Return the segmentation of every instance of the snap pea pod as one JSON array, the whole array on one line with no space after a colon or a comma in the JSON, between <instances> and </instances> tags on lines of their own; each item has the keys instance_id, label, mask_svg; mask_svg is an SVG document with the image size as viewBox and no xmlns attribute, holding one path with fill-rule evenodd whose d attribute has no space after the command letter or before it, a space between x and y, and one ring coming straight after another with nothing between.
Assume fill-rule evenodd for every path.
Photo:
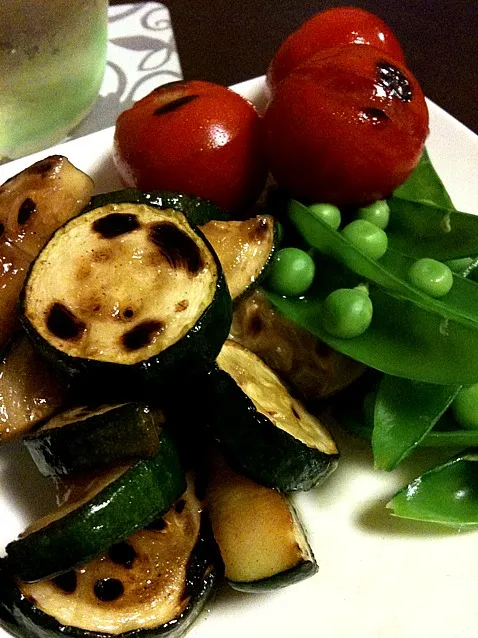
<instances>
[{"instance_id":1,"label":"snap pea pod","mask_svg":"<svg viewBox=\"0 0 478 638\"><path fill-rule=\"evenodd\" d=\"M323 303L327 295L337 288L351 288L361 282L358 276L332 259L322 259L317 262L317 278L310 290L301 298L285 298L266 290L265 293L273 305L291 320L310 332L336 350L384 373L424 382L448 385L461 385L472 384L478 380L478 328L470 322L456 320L454 316L446 318L434 308L390 291L380 286L369 283L369 295L373 305L373 316L371 324L364 333L351 339L343 339L333 336L325 330L321 316Z\"/></svg>"},{"instance_id":2,"label":"snap pea pod","mask_svg":"<svg viewBox=\"0 0 478 638\"><path fill-rule=\"evenodd\" d=\"M407 280L407 272L414 259L390 249L385 254L379 261L370 258L352 244L348 239L319 219L310 214L308 208L292 199L289 206L289 217L307 242L322 253L332 257L362 277L388 290L399 294L442 316L443 318L469 324L473 329L478 330L478 284L455 275L454 280L457 284L456 289L444 298L436 299L431 297Z\"/></svg>"},{"instance_id":3,"label":"snap pea pod","mask_svg":"<svg viewBox=\"0 0 478 638\"><path fill-rule=\"evenodd\" d=\"M472 447L478 447L478 430L469 430L457 429L443 430L434 429L427 433L420 443L420 447L431 448L449 448L462 449ZM336 418L343 427L350 432L364 439L371 440L373 433L373 428L371 424L367 423L357 415L357 413L350 410L343 403L339 406L334 407L334 414ZM442 417L434 428L441 424L442 420L448 423L448 419Z\"/></svg>"},{"instance_id":4,"label":"snap pea pod","mask_svg":"<svg viewBox=\"0 0 478 638\"><path fill-rule=\"evenodd\" d=\"M427 149L425 148L417 166L409 178L394 192L394 196L411 201L433 204L445 208L454 209L452 201L444 185L436 171L430 159Z\"/></svg>"},{"instance_id":5,"label":"snap pea pod","mask_svg":"<svg viewBox=\"0 0 478 638\"><path fill-rule=\"evenodd\" d=\"M459 454L448 461L425 472L395 494L387 505L394 515L404 518L437 523L458 527L470 527L478 525L478 449L470 449Z\"/></svg>"},{"instance_id":6,"label":"snap pea pod","mask_svg":"<svg viewBox=\"0 0 478 638\"><path fill-rule=\"evenodd\" d=\"M379 385L374 408L373 423L372 446L375 468L390 471L394 469L419 446L453 401L461 386L452 386L421 383L387 375L384 375Z\"/></svg>"},{"instance_id":7,"label":"snap pea pod","mask_svg":"<svg viewBox=\"0 0 478 638\"><path fill-rule=\"evenodd\" d=\"M448 207L441 207L425 202L414 202L393 195L388 201L390 209L390 219L387 229L387 233L390 247L417 258L425 256L440 260L449 260L476 255L478 254L478 216L471 214L457 211Z\"/></svg>"}]
</instances>

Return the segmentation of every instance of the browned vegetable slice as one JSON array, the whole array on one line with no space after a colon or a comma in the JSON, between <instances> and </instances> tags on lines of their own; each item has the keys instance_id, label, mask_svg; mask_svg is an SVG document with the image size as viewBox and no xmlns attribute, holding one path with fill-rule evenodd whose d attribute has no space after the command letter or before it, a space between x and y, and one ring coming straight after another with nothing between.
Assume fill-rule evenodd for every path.
<instances>
[{"instance_id":1,"label":"browned vegetable slice","mask_svg":"<svg viewBox=\"0 0 478 638\"><path fill-rule=\"evenodd\" d=\"M0 348L4 345L12 334L17 324L17 310L18 298L30 264L55 230L70 218L78 214L89 200L93 190L92 179L72 165L64 156L51 156L34 164L5 182L0 189Z\"/></svg>"},{"instance_id":2,"label":"browned vegetable slice","mask_svg":"<svg viewBox=\"0 0 478 638\"><path fill-rule=\"evenodd\" d=\"M71 164L65 156L53 155L35 163L10 179L0 189L0 223L3 228L2 240L15 244L32 258L36 256L52 233L69 219L79 213L88 202L93 192L93 182L91 178Z\"/></svg>"},{"instance_id":3,"label":"browned vegetable slice","mask_svg":"<svg viewBox=\"0 0 478 638\"><path fill-rule=\"evenodd\" d=\"M213 247L220 260L233 301L261 280L270 262L277 243L276 221L270 215L261 215L242 221L222 221L212 220L200 228Z\"/></svg>"},{"instance_id":4,"label":"browned vegetable slice","mask_svg":"<svg viewBox=\"0 0 478 638\"><path fill-rule=\"evenodd\" d=\"M259 356L263 361L286 381L304 400L309 401L326 397L346 387L360 376L365 369L363 365L337 352L289 320L272 306L260 291L255 291L252 295L242 300L235 309L231 331L232 338Z\"/></svg>"},{"instance_id":5,"label":"browned vegetable slice","mask_svg":"<svg viewBox=\"0 0 478 638\"><path fill-rule=\"evenodd\" d=\"M67 384L36 352L24 333L19 333L10 342L4 352L0 364L0 442L2 442L22 436L31 430L35 424L49 417L61 407L65 400L67 392Z\"/></svg>"}]
</instances>

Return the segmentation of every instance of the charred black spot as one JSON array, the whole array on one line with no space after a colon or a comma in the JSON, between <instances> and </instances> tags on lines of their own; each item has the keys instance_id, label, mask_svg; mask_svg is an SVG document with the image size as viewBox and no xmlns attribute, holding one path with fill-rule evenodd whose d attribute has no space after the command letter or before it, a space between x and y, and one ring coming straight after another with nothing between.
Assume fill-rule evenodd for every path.
<instances>
[{"instance_id":1,"label":"charred black spot","mask_svg":"<svg viewBox=\"0 0 478 638\"><path fill-rule=\"evenodd\" d=\"M112 213L93 222L93 230L106 239L110 239L133 231L138 229L140 225L136 215L125 213Z\"/></svg>"},{"instance_id":2,"label":"charred black spot","mask_svg":"<svg viewBox=\"0 0 478 638\"><path fill-rule=\"evenodd\" d=\"M171 266L176 269L185 268L192 274L196 274L203 266L202 256L198 245L187 235L179 229L172 223L167 222L152 225L150 232L151 241L158 246L161 252Z\"/></svg>"},{"instance_id":3,"label":"charred black spot","mask_svg":"<svg viewBox=\"0 0 478 638\"><path fill-rule=\"evenodd\" d=\"M124 309L123 314L122 312L124 318L129 319L133 317L134 315L134 311L132 308L128 307L129 308Z\"/></svg>"},{"instance_id":4,"label":"charred black spot","mask_svg":"<svg viewBox=\"0 0 478 638\"><path fill-rule=\"evenodd\" d=\"M263 240L267 235L269 228L269 221L265 218L259 218L255 223L251 229L249 235L250 240L254 242L256 241L258 242Z\"/></svg>"},{"instance_id":5,"label":"charred black spot","mask_svg":"<svg viewBox=\"0 0 478 638\"><path fill-rule=\"evenodd\" d=\"M74 315L75 314L63 304L59 302L54 302L48 312L46 323L48 329L52 334L61 339L70 340L75 340L80 338L86 328L86 324Z\"/></svg>"},{"instance_id":6,"label":"charred black spot","mask_svg":"<svg viewBox=\"0 0 478 638\"><path fill-rule=\"evenodd\" d=\"M360 114L361 119L369 121L373 124L378 124L386 122L390 119L386 113L382 110L377 108L366 108L361 111Z\"/></svg>"},{"instance_id":7,"label":"charred black spot","mask_svg":"<svg viewBox=\"0 0 478 638\"><path fill-rule=\"evenodd\" d=\"M153 113L153 115L158 116L175 111L176 110L196 99L200 96L194 94L180 97L162 106L157 108Z\"/></svg>"},{"instance_id":8,"label":"charred black spot","mask_svg":"<svg viewBox=\"0 0 478 638\"><path fill-rule=\"evenodd\" d=\"M122 583L119 579L113 578L106 578L97 580L94 586L94 593L97 598L102 601L107 602L115 600L119 598L124 592L124 587Z\"/></svg>"},{"instance_id":9,"label":"charred black spot","mask_svg":"<svg viewBox=\"0 0 478 638\"><path fill-rule=\"evenodd\" d=\"M115 544L110 547L109 552L109 556L112 561L117 564L123 566L127 568L131 568L134 561L137 555L134 547L127 542L123 541Z\"/></svg>"},{"instance_id":10,"label":"charred black spot","mask_svg":"<svg viewBox=\"0 0 478 638\"><path fill-rule=\"evenodd\" d=\"M76 589L77 585L77 576L76 571L72 570L58 576L53 579L54 584L65 593L70 594L74 593Z\"/></svg>"},{"instance_id":11,"label":"charred black spot","mask_svg":"<svg viewBox=\"0 0 478 638\"><path fill-rule=\"evenodd\" d=\"M60 160L60 156L52 156L34 164L27 169L27 173L34 174L45 175L58 165Z\"/></svg>"},{"instance_id":12,"label":"charred black spot","mask_svg":"<svg viewBox=\"0 0 478 638\"><path fill-rule=\"evenodd\" d=\"M189 301L186 299L184 299L180 301L175 305L175 312L181 312L185 311L188 307L189 305Z\"/></svg>"},{"instance_id":13,"label":"charred black spot","mask_svg":"<svg viewBox=\"0 0 478 638\"><path fill-rule=\"evenodd\" d=\"M25 224L30 218L33 213L36 212L36 206L35 202L31 198L27 197L22 203L19 207L17 218L18 224L21 225Z\"/></svg>"},{"instance_id":14,"label":"charred black spot","mask_svg":"<svg viewBox=\"0 0 478 638\"><path fill-rule=\"evenodd\" d=\"M383 59L377 63L377 71L380 85L384 88L389 96L398 98L401 102L410 102L413 98L413 94L409 80L401 70Z\"/></svg>"},{"instance_id":15,"label":"charred black spot","mask_svg":"<svg viewBox=\"0 0 478 638\"><path fill-rule=\"evenodd\" d=\"M252 336L256 336L260 334L264 327L264 324L260 314L254 314L251 318L249 324L249 331L251 335Z\"/></svg>"},{"instance_id":16,"label":"charred black spot","mask_svg":"<svg viewBox=\"0 0 478 638\"><path fill-rule=\"evenodd\" d=\"M5 231L5 227L3 223L0 223L0 237L2 236Z\"/></svg>"},{"instance_id":17,"label":"charred black spot","mask_svg":"<svg viewBox=\"0 0 478 638\"><path fill-rule=\"evenodd\" d=\"M184 499L180 499L175 503L174 508L176 512L176 513L181 514L183 511L186 504L185 500Z\"/></svg>"},{"instance_id":18,"label":"charred black spot","mask_svg":"<svg viewBox=\"0 0 478 638\"><path fill-rule=\"evenodd\" d=\"M292 412L296 418L300 420L300 415L297 411L293 405L291 406Z\"/></svg>"},{"instance_id":19,"label":"charred black spot","mask_svg":"<svg viewBox=\"0 0 478 638\"><path fill-rule=\"evenodd\" d=\"M138 350L152 343L155 337L161 333L164 329L164 325L162 322L153 320L149 321L145 321L139 324L127 332L122 337L122 343L127 350Z\"/></svg>"},{"instance_id":20,"label":"charred black spot","mask_svg":"<svg viewBox=\"0 0 478 638\"><path fill-rule=\"evenodd\" d=\"M166 528L166 523L163 517L159 517L151 522L150 524L146 526L146 529L156 531L161 531Z\"/></svg>"}]
</instances>

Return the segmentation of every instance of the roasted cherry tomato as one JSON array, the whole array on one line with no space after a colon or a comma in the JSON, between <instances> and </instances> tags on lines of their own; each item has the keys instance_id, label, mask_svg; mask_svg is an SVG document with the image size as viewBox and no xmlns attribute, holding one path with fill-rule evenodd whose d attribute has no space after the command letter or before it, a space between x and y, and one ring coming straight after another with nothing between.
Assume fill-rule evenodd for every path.
<instances>
[{"instance_id":1,"label":"roasted cherry tomato","mask_svg":"<svg viewBox=\"0 0 478 638\"><path fill-rule=\"evenodd\" d=\"M405 63L404 57L400 44L391 30L381 19L365 10L353 7L337 7L320 12L304 23L298 30L294 32L283 42L272 61L267 74L268 84L272 89L294 69L300 64L318 53L327 49L349 44L370 45L374 46L401 63Z\"/></svg>"},{"instance_id":2,"label":"roasted cherry tomato","mask_svg":"<svg viewBox=\"0 0 478 638\"><path fill-rule=\"evenodd\" d=\"M240 213L258 197L263 188L267 172L264 157L259 115L251 103L228 88L204 81L173 82L160 87L119 115L117 120L114 141L115 163L125 183L143 190L160 189L183 192L209 199L230 213Z\"/></svg>"},{"instance_id":3,"label":"roasted cherry tomato","mask_svg":"<svg viewBox=\"0 0 478 638\"><path fill-rule=\"evenodd\" d=\"M403 65L371 46L348 45L329 50L315 56L297 68L278 85L264 115L265 143L270 169L279 185L297 198L305 202L326 202L338 205L363 205L389 196L395 188L405 181L418 163L428 131L428 112L424 96L416 79Z\"/></svg>"}]
</instances>

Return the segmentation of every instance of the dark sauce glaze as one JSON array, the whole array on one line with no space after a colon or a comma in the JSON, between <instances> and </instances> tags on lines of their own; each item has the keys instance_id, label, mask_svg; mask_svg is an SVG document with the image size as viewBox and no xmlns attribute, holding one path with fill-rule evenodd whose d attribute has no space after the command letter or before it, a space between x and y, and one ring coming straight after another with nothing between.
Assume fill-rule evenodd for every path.
<instances>
[{"instance_id":1,"label":"dark sauce glaze","mask_svg":"<svg viewBox=\"0 0 478 638\"><path fill-rule=\"evenodd\" d=\"M373 124L379 124L387 122L390 119L386 113L382 109L374 108L364 108L360 113L360 118L363 120L369 121Z\"/></svg>"}]
</instances>

